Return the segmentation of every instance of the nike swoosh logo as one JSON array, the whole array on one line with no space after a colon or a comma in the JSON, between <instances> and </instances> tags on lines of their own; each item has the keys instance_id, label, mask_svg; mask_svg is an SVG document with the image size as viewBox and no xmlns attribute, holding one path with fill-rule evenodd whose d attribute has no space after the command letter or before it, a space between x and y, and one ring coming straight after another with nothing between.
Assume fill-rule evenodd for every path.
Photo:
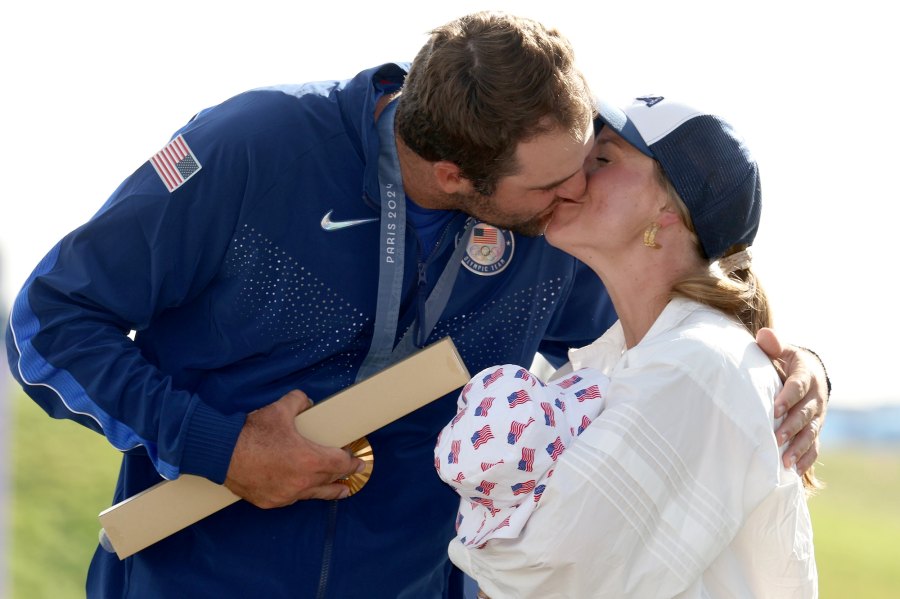
<instances>
[{"instance_id":1,"label":"nike swoosh logo","mask_svg":"<svg viewBox=\"0 0 900 599\"><path fill-rule=\"evenodd\" d=\"M322 229L326 231L334 231L358 225L376 221L379 219L377 218L371 218L351 220L337 221L331 219L331 215L334 210L329 210L323 217L320 224Z\"/></svg>"}]
</instances>

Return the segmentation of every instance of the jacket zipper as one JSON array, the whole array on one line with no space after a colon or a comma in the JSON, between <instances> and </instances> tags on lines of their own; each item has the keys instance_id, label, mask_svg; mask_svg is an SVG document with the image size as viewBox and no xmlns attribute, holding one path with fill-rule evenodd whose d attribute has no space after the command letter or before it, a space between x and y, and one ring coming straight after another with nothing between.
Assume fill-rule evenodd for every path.
<instances>
[{"instance_id":1,"label":"jacket zipper","mask_svg":"<svg viewBox=\"0 0 900 599\"><path fill-rule=\"evenodd\" d=\"M318 589L316 595L316 599L325 599L329 580L330 566L332 562L337 521L338 501L330 501L327 517L326 535L323 548L322 561ZM424 312L424 307L426 299L427 281L427 268L444 244L448 233L460 216L453 217L445 226L433 250L424 261L418 259L417 266L418 279L417 284L417 313L420 317ZM416 330L417 345L421 348L428 339L419 339L421 330L418 317L415 324ZM419 247L418 257L421 257L421 243L416 235L418 249ZM406 226L415 233L414 229L407 222ZM364 199L369 200L364 193Z\"/></svg>"},{"instance_id":2,"label":"jacket zipper","mask_svg":"<svg viewBox=\"0 0 900 599\"><path fill-rule=\"evenodd\" d=\"M434 247L427 258L418 262L417 318L414 325L416 328L416 346L421 348L425 346L428 337L422 338L421 318L424 314L424 310L427 297L427 269L429 265L442 248L445 243L448 233L461 215L455 215L444 227ZM417 235L417 241L421 256L421 243ZM465 240L460 240L461 244Z\"/></svg>"},{"instance_id":3,"label":"jacket zipper","mask_svg":"<svg viewBox=\"0 0 900 599\"><path fill-rule=\"evenodd\" d=\"M338 504L338 500L331 500L328 507L326 533L323 551L322 563L318 588L316 596L317 599L325 599L327 592L328 580L334 545L334 540L336 531Z\"/></svg>"}]
</instances>

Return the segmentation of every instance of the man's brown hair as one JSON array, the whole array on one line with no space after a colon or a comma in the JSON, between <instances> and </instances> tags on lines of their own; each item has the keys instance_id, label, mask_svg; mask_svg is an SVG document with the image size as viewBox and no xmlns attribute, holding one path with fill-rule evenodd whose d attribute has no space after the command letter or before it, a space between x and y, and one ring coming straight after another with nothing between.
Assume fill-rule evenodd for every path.
<instances>
[{"instance_id":1,"label":"man's brown hair","mask_svg":"<svg viewBox=\"0 0 900 599\"><path fill-rule=\"evenodd\" d=\"M396 120L399 135L410 149L428 161L453 161L480 194L491 196L499 179L517 172L515 153L519 143L559 128L577 137L582 136L593 112L593 102L584 77L574 65L574 53L568 40L556 31L532 20L496 12L480 12L462 17L432 31L430 39L414 59L398 104Z\"/></svg>"}]
</instances>

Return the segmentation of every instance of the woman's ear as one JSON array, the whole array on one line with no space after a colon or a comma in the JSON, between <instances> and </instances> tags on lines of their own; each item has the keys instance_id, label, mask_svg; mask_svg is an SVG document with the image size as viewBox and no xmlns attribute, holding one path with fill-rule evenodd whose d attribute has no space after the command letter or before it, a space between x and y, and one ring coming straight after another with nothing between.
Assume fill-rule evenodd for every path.
<instances>
[{"instance_id":1,"label":"woman's ear","mask_svg":"<svg viewBox=\"0 0 900 599\"><path fill-rule=\"evenodd\" d=\"M442 191L447 194L462 193L467 193L471 191L471 185L467 179L462 176L459 166L452 162L443 160L432 163L431 165L435 179L435 181Z\"/></svg>"},{"instance_id":2,"label":"woman's ear","mask_svg":"<svg viewBox=\"0 0 900 599\"><path fill-rule=\"evenodd\" d=\"M682 222L682 218L679 212L672 206L667 206L661 210L660 214L656 222L658 222L660 226L664 228L673 224Z\"/></svg>"}]
</instances>

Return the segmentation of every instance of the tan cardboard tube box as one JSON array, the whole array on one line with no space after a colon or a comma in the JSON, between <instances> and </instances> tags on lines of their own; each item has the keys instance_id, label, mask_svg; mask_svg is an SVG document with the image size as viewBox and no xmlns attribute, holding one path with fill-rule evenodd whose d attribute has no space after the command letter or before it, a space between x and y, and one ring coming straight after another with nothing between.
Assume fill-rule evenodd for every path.
<instances>
[{"instance_id":1,"label":"tan cardboard tube box","mask_svg":"<svg viewBox=\"0 0 900 599\"><path fill-rule=\"evenodd\" d=\"M467 383L470 376L451 339L447 337L380 372L330 397L298 415L294 422L299 433L318 444L334 447L343 447ZM102 530L121 560L241 499L225 487L199 476L183 475L176 479L162 482L99 513Z\"/></svg>"}]
</instances>

